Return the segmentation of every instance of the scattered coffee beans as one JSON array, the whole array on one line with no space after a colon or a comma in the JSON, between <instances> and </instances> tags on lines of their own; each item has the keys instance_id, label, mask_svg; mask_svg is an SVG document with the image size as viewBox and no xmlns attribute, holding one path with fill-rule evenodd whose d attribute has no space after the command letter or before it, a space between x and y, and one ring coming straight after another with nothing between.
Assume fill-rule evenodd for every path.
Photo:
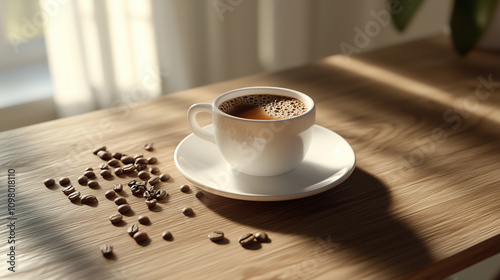
<instances>
[{"instance_id":1,"label":"scattered coffee beans","mask_svg":"<svg viewBox=\"0 0 500 280\"><path fill-rule=\"evenodd\" d=\"M215 231L211 232L208 236L208 238L212 241L219 241L224 239L224 233L221 231Z\"/></svg>"},{"instance_id":2,"label":"scattered coffee beans","mask_svg":"<svg viewBox=\"0 0 500 280\"><path fill-rule=\"evenodd\" d=\"M106 245L101 246L100 249L104 257L110 257L113 253L113 246L111 245L106 244Z\"/></svg>"},{"instance_id":3,"label":"scattered coffee beans","mask_svg":"<svg viewBox=\"0 0 500 280\"><path fill-rule=\"evenodd\" d=\"M143 156L143 154L141 153L139 153L135 155L134 158L135 159L142 158Z\"/></svg>"},{"instance_id":4,"label":"scattered coffee beans","mask_svg":"<svg viewBox=\"0 0 500 280\"><path fill-rule=\"evenodd\" d=\"M195 193L195 197L199 199L201 199L204 195L202 191L198 191Z\"/></svg>"},{"instance_id":5,"label":"scattered coffee beans","mask_svg":"<svg viewBox=\"0 0 500 280\"><path fill-rule=\"evenodd\" d=\"M119 192L123 191L123 187L122 184L118 183L119 184L115 184L113 188L113 189L115 192Z\"/></svg>"},{"instance_id":6,"label":"scattered coffee beans","mask_svg":"<svg viewBox=\"0 0 500 280\"><path fill-rule=\"evenodd\" d=\"M139 226L138 228L137 224L135 224L131 225L127 230L127 232L131 237L135 236L133 235L139 231Z\"/></svg>"},{"instance_id":7,"label":"scattered coffee beans","mask_svg":"<svg viewBox=\"0 0 500 280\"><path fill-rule=\"evenodd\" d=\"M107 192L106 190L105 197L109 199L113 198L116 194L115 191L111 190L108 190Z\"/></svg>"},{"instance_id":8,"label":"scattered coffee beans","mask_svg":"<svg viewBox=\"0 0 500 280\"><path fill-rule=\"evenodd\" d=\"M165 182L169 180L170 179L170 175L168 174L161 174L159 177L162 182Z\"/></svg>"},{"instance_id":9,"label":"scattered coffee beans","mask_svg":"<svg viewBox=\"0 0 500 280\"><path fill-rule=\"evenodd\" d=\"M155 157L151 157L147 159L147 163L149 164L153 164L157 163L157 158Z\"/></svg>"},{"instance_id":10,"label":"scattered coffee beans","mask_svg":"<svg viewBox=\"0 0 500 280\"><path fill-rule=\"evenodd\" d=\"M97 155L98 153L98 152L102 151L106 151L107 150L106 146L100 146L98 147L93 150L93 154Z\"/></svg>"},{"instance_id":11,"label":"scattered coffee beans","mask_svg":"<svg viewBox=\"0 0 500 280\"><path fill-rule=\"evenodd\" d=\"M239 237L238 242L243 246L247 246L253 243L254 241L254 235L252 233L248 233Z\"/></svg>"},{"instance_id":12,"label":"scattered coffee beans","mask_svg":"<svg viewBox=\"0 0 500 280\"><path fill-rule=\"evenodd\" d=\"M59 179L59 183L62 187L63 186L70 184L70 179L66 177L63 177Z\"/></svg>"},{"instance_id":13,"label":"scattered coffee beans","mask_svg":"<svg viewBox=\"0 0 500 280\"><path fill-rule=\"evenodd\" d=\"M155 206L156 206L157 202L157 199L156 199L152 198L154 199L149 199L145 201L145 204L149 207L147 208L151 208Z\"/></svg>"},{"instance_id":14,"label":"scattered coffee beans","mask_svg":"<svg viewBox=\"0 0 500 280\"><path fill-rule=\"evenodd\" d=\"M48 178L44 180L44 184L46 187L53 186L55 184L55 180L52 178Z\"/></svg>"},{"instance_id":15,"label":"scattered coffee beans","mask_svg":"<svg viewBox=\"0 0 500 280\"><path fill-rule=\"evenodd\" d=\"M268 237L267 233L263 232L258 232L256 233L255 234L255 239L259 242L266 242L268 241Z\"/></svg>"},{"instance_id":16,"label":"scattered coffee beans","mask_svg":"<svg viewBox=\"0 0 500 280\"><path fill-rule=\"evenodd\" d=\"M123 215L121 214L115 214L111 215L109 219L111 222L111 223L115 224L121 222L123 218Z\"/></svg>"},{"instance_id":17,"label":"scattered coffee beans","mask_svg":"<svg viewBox=\"0 0 500 280\"><path fill-rule=\"evenodd\" d=\"M119 152L114 152L113 154L112 152L112 157L115 159L120 160L122 156L123 155Z\"/></svg>"},{"instance_id":18,"label":"scattered coffee beans","mask_svg":"<svg viewBox=\"0 0 500 280\"><path fill-rule=\"evenodd\" d=\"M75 201L79 199L80 197L80 192L76 191L74 192L73 192L68 195L68 199L71 201Z\"/></svg>"},{"instance_id":19,"label":"scattered coffee beans","mask_svg":"<svg viewBox=\"0 0 500 280\"><path fill-rule=\"evenodd\" d=\"M128 204L127 203L127 202L126 198L122 197L117 197L114 201L116 205Z\"/></svg>"},{"instance_id":20,"label":"scattered coffee beans","mask_svg":"<svg viewBox=\"0 0 500 280\"><path fill-rule=\"evenodd\" d=\"M99 183L97 181L93 180L89 180L87 184L87 186L91 188L95 188L99 186Z\"/></svg>"},{"instance_id":21,"label":"scattered coffee beans","mask_svg":"<svg viewBox=\"0 0 500 280\"><path fill-rule=\"evenodd\" d=\"M160 173L160 169L157 167L151 167L153 168L149 168L150 173L155 174L156 174Z\"/></svg>"},{"instance_id":22,"label":"scattered coffee beans","mask_svg":"<svg viewBox=\"0 0 500 280\"><path fill-rule=\"evenodd\" d=\"M186 216L192 216L194 213L195 212L191 209L193 208L187 207L182 209L182 213Z\"/></svg>"},{"instance_id":23,"label":"scattered coffee beans","mask_svg":"<svg viewBox=\"0 0 500 280\"><path fill-rule=\"evenodd\" d=\"M140 242L144 241L148 239L148 235L144 232L136 232L133 237L135 240L135 241L139 243Z\"/></svg>"},{"instance_id":24,"label":"scattered coffee beans","mask_svg":"<svg viewBox=\"0 0 500 280\"><path fill-rule=\"evenodd\" d=\"M107 164L110 166L117 167L115 166L119 166L120 162L116 159L112 158L114 159L109 160Z\"/></svg>"},{"instance_id":25,"label":"scattered coffee beans","mask_svg":"<svg viewBox=\"0 0 500 280\"><path fill-rule=\"evenodd\" d=\"M129 204L122 204L120 205L119 205L117 209L119 213L123 214L128 212L132 209L131 208Z\"/></svg>"},{"instance_id":26,"label":"scattered coffee beans","mask_svg":"<svg viewBox=\"0 0 500 280\"><path fill-rule=\"evenodd\" d=\"M134 162L134 158L133 158L129 156L122 156L121 159L122 163L127 164L133 163Z\"/></svg>"},{"instance_id":27,"label":"scattered coffee beans","mask_svg":"<svg viewBox=\"0 0 500 280\"><path fill-rule=\"evenodd\" d=\"M98 156L102 159L104 160L108 160L111 159L111 153L110 153L107 151L102 150L98 152L97 155Z\"/></svg>"},{"instance_id":28,"label":"scattered coffee beans","mask_svg":"<svg viewBox=\"0 0 500 280\"><path fill-rule=\"evenodd\" d=\"M144 149L148 151L151 151L155 148L153 148L153 143L148 143L144 145Z\"/></svg>"},{"instance_id":29,"label":"scattered coffee beans","mask_svg":"<svg viewBox=\"0 0 500 280\"><path fill-rule=\"evenodd\" d=\"M159 182L159 178L157 177L151 177L148 181L149 184L153 186L154 185L158 183Z\"/></svg>"},{"instance_id":30,"label":"scattered coffee beans","mask_svg":"<svg viewBox=\"0 0 500 280\"><path fill-rule=\"evenodd\" d=\"M149 217L141 215L141 216L138 217L138 222L145 225L150 223L150 221Z\"/></svg>"},{"instance_id":31,"label":"scattered coffee beans","mask_svg":"<svg viewBox=\"0 0 500 280\"><path fill-rule=\"evenodd\" d=\"M119 176L123 174L124 172L122 168L120 167L116 168L115 167L114 173L115 171L115 175Z\"/></svg>"},{"instance_id":32,"label":"scattered coffee beans","mask_svg":"<svg viewBox=\"0 0 500 280\"><path fill-rule=\"evenodd\" d=\"M84 176L88 178L93 178L95 177L95 173L91 170L87 170L89 171L84 172Z\"/></svg>"},{"instance_id":33,"label":"scattered coffee beans","mask_svg":"<svg viewBox=\"0 0 500 280\"><path fill-rule=\"evenodd\" d=\"M99 167L101 170L104 169L109 169L109 165L106 163L101 163L99 166Z\"/></svg>"},{"instance_id":34,"label":"scattered coffee beans","mask_svg":"<svg viewBox=\"0 0 500 280\"><path fill-rule=\"evenodd\" d=\"M64 188L62 191L65 195L68 195L76 191L74 187L70 185L70 186Z\"/></svg>"},{"instance_id":35,"label":"scattered coffee beans","mask_svg":"<svg viewBox=\"0 0 500 280\"><path fill-rule=\"evenodd\" d=\"M98 200L97 199L94 195L85 195L81 197L81 202L82 204L91 205L97 203Z\"/></svg>"},{"instance_id":36,"label":"scattered coffee beans","mask_svg":"<svg viewBox=\"0 0 500 280\"><path fill-rule=\"evenodd\" d=\"M103 169L102 171L101 169L100 175L103 177L108 177L112 176L112 175L111 171L107 169Z\"/></svg>"},{"instance_id":37,"label":"scattered coffee beans","mask_svg":"<svg viewBox=\"0 0 500 280\"><path fill-rule=\"evenodd\" d=\"M84 185L87 184L88 180L89 179L85 176L81 176L77 178L79 179L77 180L80 185Z\"/></svg>"},{"instance_id":38,"label":"scattered coffee beans","mask_svg":"<svg viewBox=\"0 0 500 280\"><path fill-rule=\"evenodd\" d=\"M171 232L170 231L166 231L162 233L162 238L165 240L172 240L173 237Z\"/></svg>"},{"instance_id":39,"label":"scattered coffee beans","mask_svg":"<svg viewBox=\"0 0 500 280\"><path fill-rule=\"evenodd\" d=\"M130 163L130 164L125 165L122 169L123 169L124 173L128 173L133 172L136 168L136 166L135 165Z\"/></svg>"},{"instance_id":40,"label":"scattered coffee beans","mask_svg":"<svg viewBox=\"0 0 500 280\"><path fill-rule=\"evenodd\" d=\"M181 185L180 187L180 191L184 193L186 193L190 191L190 187L187 185Z\"/></svg>"},{"instance_id":41,"label":"scattered coffee beans","mask_svg":"<svg viewBox=\"0 0 500 280\"><path fill-rule=\"evenodd\" d=\"M138 174L139 178L145 180L143 179L148 179L150 176L148 172L144 171L140 171Z\"/></svg>"}]
</instances>

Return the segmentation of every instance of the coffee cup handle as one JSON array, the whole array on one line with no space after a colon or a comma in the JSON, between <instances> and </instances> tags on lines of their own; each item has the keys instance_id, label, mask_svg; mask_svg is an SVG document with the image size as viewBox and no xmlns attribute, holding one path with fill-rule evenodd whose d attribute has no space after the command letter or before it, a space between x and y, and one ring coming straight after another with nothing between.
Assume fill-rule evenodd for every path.
<instances>
[{"instance_id":1,"label":"coffee cup handle","mask_svg":"<svg viewBox=\"0 0 500 280\"><path fill-rule=\"evenodd\" d=\"M216 144L215 135L213 132L210 132L200 126L196 119L197 114L202 112L212 114L212 105L207 103L198 103L191 106L188 111L188 122L191 129L194 134L199 137L212 143Z\"/></svg>"}]
</instances>

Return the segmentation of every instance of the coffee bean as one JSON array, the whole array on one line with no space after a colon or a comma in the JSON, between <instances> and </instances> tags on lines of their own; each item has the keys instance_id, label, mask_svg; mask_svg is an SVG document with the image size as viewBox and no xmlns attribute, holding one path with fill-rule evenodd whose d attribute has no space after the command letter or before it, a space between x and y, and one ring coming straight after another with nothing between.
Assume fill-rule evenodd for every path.
<instances>
[{"instance_id":1,"label":"coffee bean","mask_svg":"<svg viewBox=\"0 0 500 280\"><path fill-rule=\"evenodd\" d=\"M263 232L258 232L256 233L255 234L255 239L259 242L266 242L268 241L268 237L267 233Z\"/></svg>"},{"instance_id":2,"label":"coffee bean","mask_svg":"<svg viewBox=\"0 0 500 280\"><path fill-rule=\"evenodd\" d=\"M254 235L252 233L248 233L239 237L238 242L243 246L247 246L253 243L254 241Z\"/></svg>"},{"instance_id":3,"label":"coffee bean","mask_svg":"<svg viewBox=\"0 0 500 280\"><path fill-rule=\"evenodd\" d=\"M219 241L224 239L224 233L221 231L215 231L211 232L208 236L208 238L212 241Z\"/></svg>"},{"instance_id":4,"label":"coffee bean","mask_svg":"<svg viewBox=\"0 0 500 280\"><path fill-rule=\"evenodd\" d=\"M106 149L106 146L100 146L98 147L93 150L93 154L97 155L98 153L98 152L102 151L106 151L107 147Z\"/></svg>"},{"instance_id":5,"label":"coffee bean","mask_svg":"<svg viewBox=\"0 0 500 280\"><path fill-rule=\"evenodd\" d=\"M170 179L170 175L168 174L161 174L159 177L162 182L165 182L169 180Z\"/></svg>"},{"instance_id":6,"label":"coffee bean","mask_svg":"<svg viewBox=\"0 0 500 280\"><path fill-rule=\"evenodd\" d=\"M62 191L65 195L68 195L76 191L74 187L70 185L70 186L64 188Z\"/></svg>"},{"instance_id":7,"label":"coffee bean","mask_svg":"<svg viewBox=\"0 0 500 280\"><path fill-rule=\"evenodd\" d=\"M137 184L137 181L136 180L132 180L128 182L128 186L131 187Z\"/></svg>"},{"instance_id":8,"label":"coffee bean","mask_svg":"<svg viewBox=\"0 0 500 280\"><path fill-rule=\"evenodd\" d=\"M150 176L148 172L144 171L140 171L138 174L139 178L142 179L148 179Z\"/></svg>"},{"instance_id":9,"label":"coffee bean","mask_svg":"<svg viewBox=\"0 0 500 280\"><path fill-rule=\"evenodd\" d=\"M138 196L142 196L146 189L145 188L145 187L137 185L133 185L131 188L131 191L133 195Z\"/></svg>"},{"instance_id":10,"label":"coffee bean","mask_svg":"<svg viewBox=\"0 0 500 280\"><path fill-rule=\"evenodd\" d=\"M139 243L140 242L144 241L148 239L148 235L144 232L136 232L133 236L134 240Z\"/></svg>"},{"instance_id":11,"label":"coffee bean","mask_svg":"<svg viewBox=\"0 0 500 280\"><path fill-rule=\"evenodd\" d=\"M106 245L101 246L100 249L104 257L110 257L113 253L113 246L111 245L106 244Z\"/></svg>"},{"instance_id":12,"label":"coffee bean","mask_svg":"<svg viewBox=\"0 0 500 280\"><path fill-rule=\"evenodd\" d=\"M123 214L128 212L132 209L131 208L129 204L122 204L120 205L119 205L117 209L119 213Z\"/></svg>"},{"instance_id":13,"label":"coffee bean","mask_svg":"<svg viewBox=\"0 0 500 280\"><path fill-rule=\"evenodd\" d=\"M113 189L115 192L119 192L123 191L123 187L122 184L118 183L119 184L115 184L113 188Z\"/></svg>"},{"instance_id":14,"label":"coffee bean","mask_svg":"<svg viewBox=\"0 0 500 280\"><path fill-rule=\"evenodd\" d=\"M101 163L99 166L99 167L101 170L104 169L109 169L109 165L106 163Z\"/></svg>"},{"instance_id":15,"label":"coffee bean","mask_svg":"<svg viewBox=\"0 0 500 280\"><path fill-rule=\"evenodd\" d=\"M187 207L182 209L182 213L186 216L192 216L194 213L192 209L192 208Z\"/></svg>"},{"instance_id":16,"label":"coffee bean","mask_svg":"<svg viewBox=\"0 0 500 280\"><path fill-rule=\"evenodd\" d=\"M173 237L171 232L170 231L166 231L162 233L162 238L165 240L172 240Z\"/></svg>"},{"instance_id":17,"label":"coffee bean","mask_svg":"<svg viewBox=\"0 0 500 280\"><path fill-rule=\"evenodd\" d=\"M93 171L93 168L91 167L89 167L84 170L86 171Z\"/></svg>"},{"instance_id":18,"label":"coffee bean","mask_svg":"<svg viewBox=\"0 0 500 280\"><path fill-rule=\"evenodd\" d=\"M68 199L71 201L75 201L79 199L80 197L80 192L76 191L74 192L73 192L68 195Z\"/></svg>"},{"instance_id":19,"label":"coffee bean","mask_svg":"<svg viewBox=\"0 0 500 280\"><path fill-rule=\"evenodd\" d=\"M95 188L99 186L99 183L97 181L93 180L89 180L87 184L87 186L91 188Z\"/></svg>"},{"instance_id":20,"label":"coffee bean","mask_svg":"<svg viewBox=\"0 0 500 280\"><path fill-rule=\"evenodd\" d=\"M123 218L123 215L121 214L115 214L111 215L109 219L111 222L111 223L115 224L121 222Z\"/></svg>"},{"instance_id":21,"label":"coffee bean","mask_svg":"<svg viewBox=\"0 0 500 280\"><path fill-rule=\"evenodd\" d=\"M120 152L113 152L112 155L113 158L119 160L121 159L122 155Z\"/></svg>"},{"instance_id":22,"label":"coffee bean","mask_svg":"<svg viewBox=\"0 0 500 280\"><path fill-rule=\"evenodd\" d=\"M141 216L138 217L138 222L145 225L150 223L150 221L149 217L141 215Z\"/></svg>"},{"instance_id":23,"label":"coffee bean","mask_svg":"<svg viewBox=\"0 0 500 280\"><path fill-rule=\"evenodd\" d=\"M126 165L122 168L124 172L124 173L128 173L133 172L136 168L136 166L132 164L128 164Z\"/></svg>"},{"instance_id":24,"label":"coffee bean","mask_svg":"<svg viewBox=\"0 0 500 280\"><path fill-rule=\"evenodd\" d=\"M98 200L97 199L94 195L85 195L81 197L81 202L82 204L91 205L97 203Z\"/></svg>"},{"instance_id":25,"label":"coffee bean","mask_svg":"<svg viewBox=\"0 0 500 280\"><path fill-rule=\"evenodd\" d=\"M70 183L70 179L66 177L63 177L59 179L59 184L62 186L69 185Z\"/></svg>"},{"instance_id":26,"label":"coffee bean","mask_svg":"<svg viewBox=\"0 0 500 280\"><path fill-rule=\"evenodd\" d=\"M158 183L159 182L159 178L157 177L151 177L148 181L148 182L150 185L154 185Z\"/></svg>"},{"instance_id":27,"label":"coffee bean","mask_svg":"<svg viewBox=\"0 0 500 280\"><path fill-rule=\"evenodd\" d=\"M120 167L117 168L116 167L114 171L116 176L119 176L123 174L124 172L122 168Z\"/></svg>"},{"instance_id":28,"label":"coffee bean","mask_svg":"<svg viewBox=\"0 0 500 280\"><path fill-rule=\"evenodd\" d=\"M116 205L118 205L127 204L127 200L123 197L117 197L114 201Z\"/></svg>"},{"instance_id":29,"label":"coffee bean","mask_svg":"<svg viewBox=\"0 0 500 280\"><path fill-rule=\"evenodd\" d=\"M143 156L143 154L141 153L139 153L135 155L134 158L135 159L142 158Z\"/></svg>"},{"instance_id":30,"label":"coffee bean","mask_svg":"<svg viewBox=\"0 0 500 280\"><path fill-rule=\"evenodd\" d=\"M150 173L155 174L156 174L160 173L160 169L157 167L153 167L149 169Z\"/></svg>"},{"instance_id":31,"label":"coffee bean","mask_svg":"<svg viewBox=\"0 0 500 280\"><path fill-rule=\"evenodd\" d=\"M108 177L112 176L112 174L110 170L106 169L102 170L101 169L100 175L103 177Z\"/></svg>"},{"instance_id":32,"label":"coffee bean","mask_svg":"<svg viewBox=\"0 0 500 280\"><path fill-rule=\"evenodd\" d=\"M88 178L85 176L80 176L77 181L79 181L77 182L81 185L85 185L88 181Z\"/></svg>"},{"instance_id":33,"label":"coffee bean","mask_svg":"<svg viewBox=\"0 0 500 280\"><path fill-rule=\"evenodd\" d=\"M111 166L115 167L118 166L119 166L120 162L116 159L112 159L108 161L108 165Z\"/></svg>"},{"instance_id":34,"label":"coffee bean","mask_svg":"<svg viewBox=\"0 0 500 280\"><path fill-rule=\"evenodd\" d=\"M145 201L145 202L148 207L148 208L152 208L153 207L157 204L157 200L153 198L154 199L149 199Z\"/></svg>"},{"instance_id":35,"label":"coffee bean","mask_svg":"<svg viewBox=\"0 0 500 280\"><path fill-rule=\"evenodd\" d=\"M127 164L133 163L134 162L134 158L133 158L129 156L122 156L121 159L122 163Z\"/></svg>"},{"instance_id":36,"label":"coffee bean","mask_svg":"<svg viewBox=\"0 0 500 280\"><path fill-rule=\"evenodd\" d=\"M133 235L139 231L139 226L138 228L137 224L135 224L131 225L127 230L127 232L131 237L135 236Z\"/></svg>"},{"instance_id":37,"label":"coffee bean","mask_svg":"<svg viewBox=\"0 0 500 280\"><path fill-rule=\"evenodd\" d=\"M95 173L93 171L89 170L85 172L84 173L83 175L88 178L93 178L95 177Z\"/></svg>"},{"instance_id":38,"label":"coffee bean","mask_svg":"<svg viewBox=\"0 0 500 280\"><path fill-rule=\"evenodd\" d=\"M154 143L147 143L146 145L145 143L144 149L148 151L152 151L154 149L153 144Z\"/></svg>"},{"instance_id":39,"label":"coffee bean","mask_svg":"<svg viewBox=\"0 0 500 280\"><path fill-rule=\"evenodd\" d=\"M195 193L195 197L199 199L201 199L204 195L202 191L198 191Z\"/></svg>"},{"instance_id":40,"label":"coffee bean","mask_svg":"<svg viewBox=\"0 0 500 280\"><path fill-rule=\"evenodd\" d=\"M55 180L52 178L48 178L44 180L44 185L47 187L53 186L55 184Z\"/></svg>"},{"instance_id":41,"label":"coffee bean","mask_svg":"<svg viewBox=\"0 0 500 280\"><path fill-rule=\"evenodd\" d=\"M150 157L147 159L147 163L149 164L153 164L157 163L157 158L155 157Z\"/></svg>"},{"instance_id":42,"label":"coffee bean","mask_svg":"<svg viewBox=\"0 0 500 280\"><path fill-rule=\"evenodd\" d=\"M115 191L111 190L108 190L107 192L106 190L105 197L109 199L113 198L116 194Z\"/></svg>"},{"instance_id":43,"label":"coffee bean","mask_svg":"<svg viewBox=\"0 0 500 280\"><path fill-rule=\"evenodd\" d=\"M140 157L142 158L138 158L135 160L135 164L137 165L139 164L143 165L147 165L148 164L148 160L145 158L144 158Z\"/></svg>"},{"instance_id":44,"label":"coffee bean","mask_svg":"<svg viewBox=\"0 0 500 280\"><path fill-rule=\"evenodd\" d=\"M186 193L190 191L190 187L187 185L181 185L180 187L180 191Z\"/></svg>"},{"instance_id":45,"label":"coffee bean","mask_svg":"<svg viewBox=\"0 0 500 280\"><path fill-rule=\"evenodd\" d=\"M110 152L101 150L96 154L103 160L107 160L111 159L111 154Z\"/></svg>"},{"instance_id":46,"label":"coffee bean","mask_svg":"<svg viewBox=\"0 0 500 280\"><path fill-rule=\"evenodd\" d=\"M168 197L168 193L164 190L160 190L155 194L157 195L155 195L157 199L161 200L164 199Z\"/></svg>"},{"instance_id":47,"label":"coffee bean","mask_svg":"<svg viewBox=\"0 0 500 280\"><path fill-rule=\"evenodd\" d=\"M147 166L142 164L135 164L136 170L138 171L142 171L147 169Z\"/></svg>"}]
</instances>

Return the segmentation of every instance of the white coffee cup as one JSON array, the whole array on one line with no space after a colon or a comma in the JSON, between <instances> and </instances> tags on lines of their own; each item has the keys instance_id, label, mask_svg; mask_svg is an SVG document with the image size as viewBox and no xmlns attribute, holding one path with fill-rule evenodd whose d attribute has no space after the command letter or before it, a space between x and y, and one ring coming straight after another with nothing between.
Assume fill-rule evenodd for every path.
<instances>
[{"instance_id":1,"label":"white coffee cup","mask_svg":"<svg viewBox=\"0 0 500 280\"><path fill-rule=\"evenodd\" d=\"M188 122L194 134L203 139L213 143L217 146L225 160L229 163L232 168L243 173L255 176L272 176L282 174L292 170L304 159L312 139L316 113L314 101L308 96L300 92L290 89L275 87L248 87L229 91L216 98L212 104L200 103L192 105L188 111ZM228 100L237 97L256 94L277 95L291 97L301 101L307 106L307 111L297 116L281 119L261 120L242 118L230 115L220 110L219 105ZM201 127L195 117L202 112L212 114L213 132Z\"/></svg>"}]
</instances>

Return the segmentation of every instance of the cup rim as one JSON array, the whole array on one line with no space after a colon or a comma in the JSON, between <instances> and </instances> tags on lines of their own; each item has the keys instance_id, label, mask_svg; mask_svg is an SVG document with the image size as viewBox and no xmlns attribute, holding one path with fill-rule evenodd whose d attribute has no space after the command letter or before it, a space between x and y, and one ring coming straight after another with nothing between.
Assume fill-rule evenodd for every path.
<instances>
[{"instance_id":1,"label":"cup rim","mask_svg":"<svg viewBox=\"0 0 500 280\"><path fill-rule=\"evenodd\" d=\"M307 95L299 91L287 88L267 86L254 86L248 87L234 89L226 92L220 95L212 102L212 106L214 113L230 118L239 120L243 121L254 122L275 122L288 121L299 118L302 118L313 113L315 110L315 103L313 99ZM227 98L228 95L232 95L238 92L247 91L251 90L265 90L278 91L284 93L264 93L262 94L276 95L291 96L286 94L287 92L294 94L293 98L297 98L297 95L302 102L305 100L308 106L307 111L297 116L287 118L279 119L266 120L254 119L243 118L231 115L220 110L218 107L222 102L232 98ZM240 96L246 95L248 94L244 94L232 97L233 98Z\"/></svg>"}]
</instances>

